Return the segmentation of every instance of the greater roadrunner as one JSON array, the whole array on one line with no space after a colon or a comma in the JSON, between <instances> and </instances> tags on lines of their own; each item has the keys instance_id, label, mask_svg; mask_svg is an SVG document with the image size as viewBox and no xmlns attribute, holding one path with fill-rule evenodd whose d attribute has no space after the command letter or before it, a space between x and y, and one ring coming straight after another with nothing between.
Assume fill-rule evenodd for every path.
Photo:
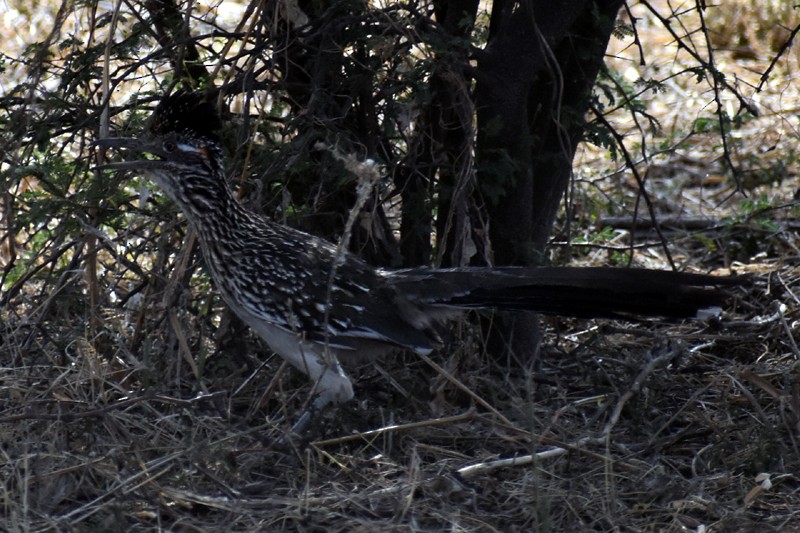
<instances>
[{"instance_id":1,"label":"greater roadrunner","mask_svg":"<svg viewBox=\"0 0 800 533\"><path fill-rule=\"evenodd\" d=\"M394 270L374 268L353 254L342 254L328 241L269 220L242 207L226 184L221 143L216 131L222 125L214 107L197 94L181 93L161 99L142 138L107 138L96 142L100 146L127 149L140 156L99 168L137 170L154 180L181 209L198 236L201 249L216 287L229 307L279 355L316 382L316 410L331 402L342 402L354 397L351 383L339 361L375 356L401 348L427 355L440 340L436 330L444 321L476 307L522 310L581 317L691 317L699 310L722 305L727 295L717 287L739 283L739 278L639 269L546 267L462 268L443 269L421 268Z\"/></svg>"}]
</instances>

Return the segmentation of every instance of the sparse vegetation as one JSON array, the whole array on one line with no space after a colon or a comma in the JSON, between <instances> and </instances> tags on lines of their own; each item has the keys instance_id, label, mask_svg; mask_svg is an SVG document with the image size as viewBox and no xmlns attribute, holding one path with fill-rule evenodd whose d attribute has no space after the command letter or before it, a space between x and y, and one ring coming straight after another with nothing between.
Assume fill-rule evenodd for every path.
<instances>
[{"instance_id":1,"label":"sparse vegetation","mask_svg":"<svg viewBox=\"0 0 800 533\"><path fill-rule=\"evenodd\" d=\"M103 177L90 170L98 162L88 143L104 128L139 131L150 104L174 82L227 87L235 116L227 125L232 178L245 202L277 218L334 238L352 198L352 179L335 158L312 147L322 139L360 157L382 157L385 176L355 244L370 257L392 262L381 235L411 231L397 215L416 173L457 174L460 162L435 159L465 146L428 146L418 134L422 109L431 112L431 79L454 80L451 67L488 38L488 14L482 13L469 34L450 41L429 24L430 4L384 4L358 16L343 2L324 12L330 25L347 16L350 47L320 72L346 84L312 94L302 78L283 86L281 57L309 67L308 56L281 56L275 43L306 22L302 2L197 4L185 29L183 5L156 18L136 3L111 12L112 4L8 2L0 11L0 181L0 529L11 531L441 531L800 531L800 380L798 340L798 120L797 45L800 11L792 2L635 2L623 10L591 106L588 142L580 145L567 203L559 216L549 254L554 261L752 273L754 284L738 292L722 319L674 324L547 319L542 355L522 369L488 355L475 320L455 324L446 347L428 360L407 354L354 369L357 402L326 415L308 447L280 442L308 398L306 379L289 370L225 310L174 207L136 176ZM431 255L446 239L432 236L441 204L437 195L420 201ZM359 112L340 122L341 95L358 95ZM501 184L482 182L484 201L503 194ZM331 45L321 30L308 47ZM497 153L498 175L514 162ZM176 20L184 35L166 31ZM179 69L169 63L180 50Z\"/></svg>"}]
</instances>

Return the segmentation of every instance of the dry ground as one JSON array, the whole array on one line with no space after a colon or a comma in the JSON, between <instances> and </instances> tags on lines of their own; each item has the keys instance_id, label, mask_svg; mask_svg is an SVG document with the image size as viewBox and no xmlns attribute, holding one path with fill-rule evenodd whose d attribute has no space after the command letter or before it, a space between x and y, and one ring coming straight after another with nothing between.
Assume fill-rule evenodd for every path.
<instances>
[{"instance_id":1,"label":"dry ground","mask_svg":"<svg viewBox=\"0 0 800 533\"><path fill-rule=\"evenodd\" d=\"M726 73L757 103L763 114L731 132L731 149L746 181L739 191L722 164L719 136L697 132L697 118L713 114L707 87L676 78L662 94L647 94L664 130L646 133L647 159L636 147L640 133L622 112L613 119L623 129L660 217L672 220L662 229L675 263L699 269L756 273L753 284L738 291L721 320L676 324L595 322L548 319L545 347L537 362L522 370L488 358L466 323L455 326L453 343L427 361L407 355L355 369L357 401L324 418L313 443L283 443L279 441L309 393L304 379L286 370L248 332L235 332L220 341L228 357L198 340L197 325L189 313L168 313L156 308L109 308L101 338L88 342L82 315L59 300L45 298L46 321L33 299L4 314L0 334L0 529L19 531L648 531L800 531L800 350L798 346L798 253L795 156L798 134L795 57L779 67L761 94L749 89L767 67L768 45L740 40L717 56ZM598 150L588 148L580 155L569 229L563 219L557 241L569 240L576 263L626 263L634 249L633 263L666 269L669 261L655 232L623 229L637 197L633 174ZM647 67L638 64L629 40L614 43L615 68L630 79L679 68L680 55L654 21L642 18L639 28L653 54ZM144 343L136 354L126 349L142 315L171 320L175 337ZM194 358L164 362L160 343L175 342ZM675 149L660 150L664 139L684 139ZM101 357L95 352L98 342L116 357Z\"/></svg>"}]
</instances>

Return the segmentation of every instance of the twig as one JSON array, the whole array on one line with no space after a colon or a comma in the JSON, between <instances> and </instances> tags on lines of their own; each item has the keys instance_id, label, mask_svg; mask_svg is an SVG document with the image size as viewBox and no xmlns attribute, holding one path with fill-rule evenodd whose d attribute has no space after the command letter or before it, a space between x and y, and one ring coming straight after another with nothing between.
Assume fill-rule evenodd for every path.
<instances>
[{"instance_id":1,"label":"twig","mask_svg":"<svg viewBox=\"0 0 800 533\"><path fill-rule=\"evenodd\" d=\"M759 84L756 88L757 93L762 91L764 85L767 81L771 72L785 52L789 50L794 39L800 30L800 23L791 32L789 37L787 40L776 53L773 59L768 67L761 76Z\"/></svg>"},{"instance_id":2,"label":"twig","mask_svg":"<svg viewBox=\"0 0 800 533\"><path fill-rule=\"evenodd\" d=\"M405 431L422 427L430 427L453 424L473 419L476 413L473 407L465 413L448 417L432 419L412 423L387 426L373 430L335 438L311 442L310 445L316 448L321 448L327 446L336 445L355 440L369 440L387 433L392 433Z\"/></svg>"},{"instance_id":3,"label":"twig","mask_svg":"<svg viewBox=\"0 0 800 533\"><path fill-rule=\"evenodd\" d=\"M182 449L165 457L160 457L143 466L143 470L115 484L99 496L59 517L60 520L69 519L72 525L80 523L95 513L105 508L98 504L106 500L118 497L122 494L128 494L143 485L152 481L168 472L173 467L169 463L188 452ZM152 471L157 468L161 469L157 472Z\"/></svg>"},{"instance_id":4,"label":"twig","mask_svg":"<svg viewBox=\"0 0 800 533\"><path fill-rule=\"evenodd\" d=\"M556 458L569 453L576 453L605 463L614 462L616 466L632 471L641 471L641 467L628 463L620 462L603 455L584 449L588 445L605 445L605 437L596 437L586 436L572 443L567 443L546 437L541 438L542 443L551 445L553 447L534 453L522 455L511 458L507 458L484 461L457 469L455 473L464 477L485 473L501 468L516 466L522 466L534 463L541 460Z\"/></svg>"},{"instance_id":5,"label":"twig","mask_svg":"<svg viewBox=\"0 0 800 533\"><path fill-rule=\"evenodd\" d=\"M192 398L185 399L155 394L147 394L140 396L124 398L103 407L83 412L59 412L55 414L33 413L26 413L8 416L0 418L0 424L20 422L26 420L55 420L65 422L86 418L101 416L109 412L123 409L138 403L148 401L156 401L181 406L188 406L197 402L210 399L224 393L222 390L213 393L199 394ZM61 405L70 403L56 400L47 403L54 403ZM77 405L83 405L83 402L73 402Z\"/></svg>"},{"instance_id":6,"label":"twig","mask_svg":"<svg viewBox=\"0 0 800 533\"><path fill-rule=\"evenodd\" d=\"M613 410L610 417L603 430L603 434L605 438L609 438L611 432L618 421L627 402L637 394L648 377L659 367L664 363L674 358L682 349L678 346L674 346L661 355L649 361L636 377L627 392L620 397Z\"/></svg>"},{"instance_id":7,"label":"twig","mask_svg":"<svg viewBox=\"0 0 800 533\"><path fill-rule=\"evenodd\" d=\"M661 245L668 262L674 271L676 268L675 263L669 248L668 242L658 222L654 204L645 186L646 176L643 178L639 172L632 157L624 143L624 139L622 135L616 131L603 115L597 114L597 119L602 122L614 138L625 160L627 166L636 180L640 193L637 197L637 204L635 212L638 212L638 203L640 198L644 199L650 217L654 222L654 228L662 244ZM631 244L633 244L633 233L631 236Z\"/></svg>"},{"instance_id":8,"label":"twig","mask_svg":"<svg viewBox=\"0 0 800 533\"><path fill-rule=\"evenodd\" d=\"M343 163L346 169L358 179L356 190L356 200L350 211L341 236L337 245L335 259L332 265L327 283L324 319L324 323L328 325L333 291L338 267L344 262L352 234L352 230L357 218L363 209L375 185L380 178L380 173L376 164L371 160L359 161L352 155L343 155L335 148L320 142L315 145L315 149L324 149L330 152L334 158ZM334 369L339 365L337 361L329 360L325 362ZM325 328L327 338L329 334L329 328ZM326 349L325 357L329 356Z\"/></svg>"},{"instance_id":9,"label":"twig","mask_svg":"<svg viewBox=\"0 0 800 533\"><path fill-rule=\"evenodd\" d=\"M467 466L456 470L457 474L465 477L483 473L500 468L528 465L537 461L558 457L569 452L566 448L554 447L537 453L514 457L483 462Z\"/></svg>"},{"instance_id":10,"label":"twig","mask_svg":"<svg viewBox=\"0 0 800 533\"><path fill-rule=\"evenodd\" d=\"M472 398L477 403L486 409L499 419L504 424L510 427L514 427L516 426L490 404L476 394L459 380L439 365L433 361L427 356L423 354L417 355L430 366L454 385L460 390Z\"/></svg>"}]
</instances>

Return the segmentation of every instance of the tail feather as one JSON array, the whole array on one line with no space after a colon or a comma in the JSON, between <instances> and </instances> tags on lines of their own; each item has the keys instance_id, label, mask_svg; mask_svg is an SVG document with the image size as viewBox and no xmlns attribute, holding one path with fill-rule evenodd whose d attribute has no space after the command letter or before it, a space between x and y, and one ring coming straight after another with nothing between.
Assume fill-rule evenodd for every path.
<instances>
[{"instance_id":1,"label":"tail feather","mask_svg":"<svg viewBox=\"0 0 800 533\"><path fill-rule=\"evenodd\" d=\"M520 268L508 267L495 269L409 270L404 272L400 283L405 291L414 290L418 299L431 305L470 308L492 307L501 309L528 310L542 313L591 318L694 317L699 310L722 306L730 295L721 287L743 284L744 276L724 277L667 271L602 267L577 268L565 267Z\"/></svg>"}]
</instances>

